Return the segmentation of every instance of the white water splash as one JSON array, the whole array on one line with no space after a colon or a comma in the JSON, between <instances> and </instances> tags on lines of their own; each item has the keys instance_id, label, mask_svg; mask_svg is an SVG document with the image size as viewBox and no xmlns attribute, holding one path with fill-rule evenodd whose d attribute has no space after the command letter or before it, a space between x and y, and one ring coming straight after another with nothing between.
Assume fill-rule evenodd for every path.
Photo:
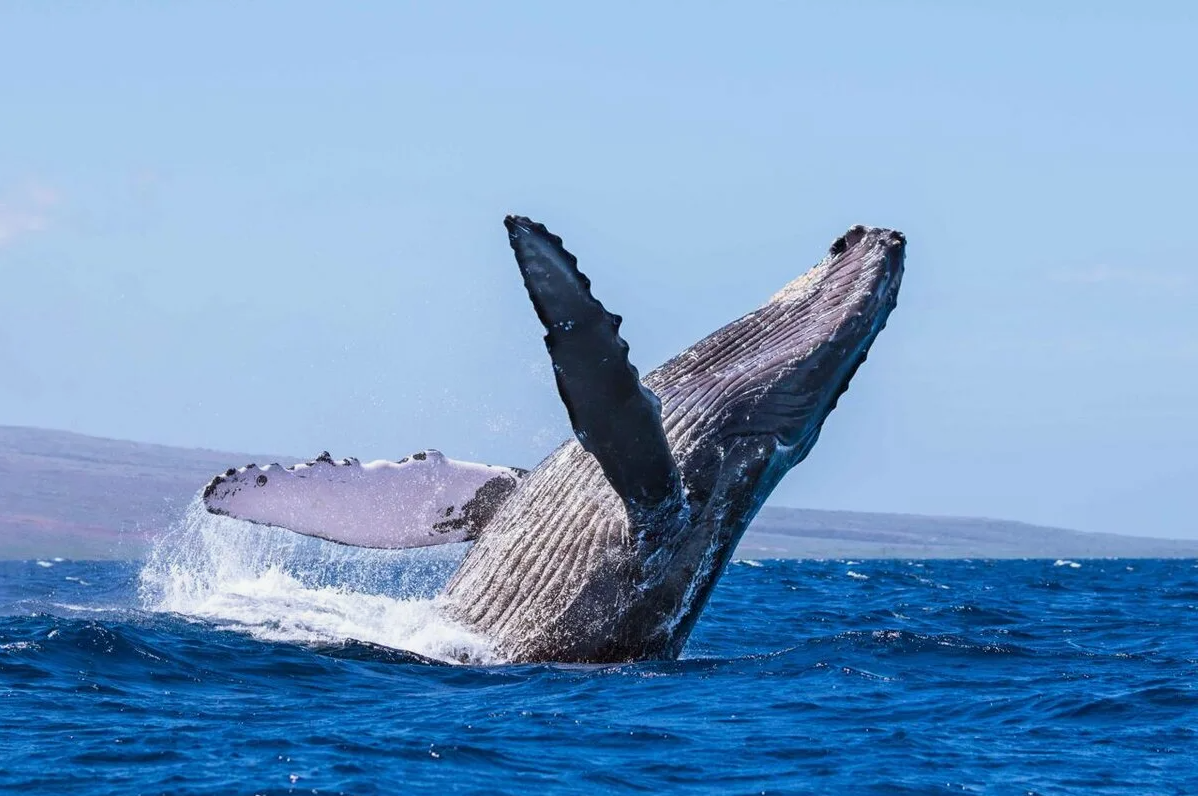
<instances>
[{"instance_id":1,"label":"white water splash","mask_svg":"<svg viewBox=\"0 0 1198 796\"><path fill-rule=\"evenodd\" d=\"M195 500L177 526L157 540L140 576L141 600L147 609L208 621L221 628L245 632L264 640L316 645L340 643L352 639L409 651L448 662L497 663L488 641L453 622L442 613L433 597L459 562L463 549L457 545L405 551L375 550L343 546L210 514Z\"/></svg>"}]
</instances>

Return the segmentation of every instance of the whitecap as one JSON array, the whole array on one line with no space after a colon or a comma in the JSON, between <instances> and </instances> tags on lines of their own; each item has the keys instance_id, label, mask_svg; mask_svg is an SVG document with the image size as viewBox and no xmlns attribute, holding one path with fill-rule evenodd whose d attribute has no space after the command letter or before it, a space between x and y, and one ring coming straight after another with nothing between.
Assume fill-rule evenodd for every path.
<instances>
[{"instance_id":1,"label":"whitecap","mask_svg":"<svg viewBox=\"0 0 1198 796\"><path fill-rule=\"evenodd\" d=\"M1054 567L1058 567L1067 566L1075 569L1081 567L1081 564L1070 560L1063 559L1059 559L1054 562Z\"/></svg>"},{"instance_id":2,"label":"whitecap","mask_svg":"<svg viewBox=\"0 0 1198 796\"><path fill-rule=\"evenodd\" d=\"M860 580L868 580L870 576L856 572L851 570L850 570L846 573L848 577Z\"/></svg>"},{"instance_id":3,"label":"whitecap","mask_svg":"<svg viewBox=\"0 0 1198 796\"><path fill-rule=\"evenodd\" d=\"M63 611L74 613L81 613L104 614L119 611L119 609L112 607L92 606L68 603L50 603L49 605L54 608Z\"/></svg>"}]
</instances>

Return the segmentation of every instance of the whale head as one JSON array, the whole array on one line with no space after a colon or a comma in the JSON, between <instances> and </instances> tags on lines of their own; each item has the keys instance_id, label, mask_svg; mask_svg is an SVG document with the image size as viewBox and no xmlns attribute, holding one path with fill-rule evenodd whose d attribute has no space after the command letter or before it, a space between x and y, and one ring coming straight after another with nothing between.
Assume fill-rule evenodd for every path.
<instances>
[{"instance_id":1,"label":"whale head","mask_svg":"<svg viewBox=\"0 0 1198 796\"><path fill-rule=\"evenodd\" d=\"M649 559L646 576L652 596L648 604L669 607L661 614L662 644L676 656L745 529L783 476L808 455L827 419L895 306L904 266L906 238L896 231L856 225L834 242L821 262L777 292L766 304L695 344L651 374L645 381L663 400L663 424L680 467L691 507L686 526Z\"/></svg>"}]
</instances>

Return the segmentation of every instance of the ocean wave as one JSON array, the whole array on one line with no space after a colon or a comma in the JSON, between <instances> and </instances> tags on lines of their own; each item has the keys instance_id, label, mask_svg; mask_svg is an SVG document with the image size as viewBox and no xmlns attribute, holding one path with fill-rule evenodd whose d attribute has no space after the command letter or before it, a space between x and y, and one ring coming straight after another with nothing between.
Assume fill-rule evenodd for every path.
<instances>
[{"instance_id":1,"label":"ocean wave","mask_svg":"<svg viewBox=\"0 0 1198 796\"><path fill-rule=\"evenodd\" d=\"M727 569L680 660L611 664L457 664L437 616L418 614L454 562L311 546L271 530L207 525L183 534L145 566L110 562L0 563L0 735L6 742L0 792L78 792L93 796L134 792L379 793L393 789L572 793L615 789L646 792L1105 792L1180 794L1194 777L1195 651L1190 633L1198 572L1189 561L1087 562L1079 569L1053 567L1053 561L973 562L866 562L851 566L871 580L849 579L844 562L773 561ZM1047 579L1064 580L1068 588L1044 589Z\"/></svg>"}]
</instances>

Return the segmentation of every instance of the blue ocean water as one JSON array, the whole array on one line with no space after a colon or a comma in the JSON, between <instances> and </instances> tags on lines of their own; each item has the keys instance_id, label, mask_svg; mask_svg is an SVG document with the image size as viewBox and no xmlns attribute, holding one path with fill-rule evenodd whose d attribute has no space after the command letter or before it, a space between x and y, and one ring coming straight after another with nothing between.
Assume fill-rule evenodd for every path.
<instances>
[{"instance_id":1,"label":"blue ocean water","mask_svg":"<svg viewBox=\"0 0 1198 796\"><path fill-rule=\"evenodd\" d=\"M299 546L268 554L283 536L244 538L230 548L192 538L167 544L148 564L55 561L0 563L0 791L80 794L485 792L900 793L1198 793L1198 562L1182 560L1022 561L762 561L731 564L680 661L618 665L452 665L435 660L459 654L475 640L435 624L425 599L453 568L453 557L354 553ZM420 655L397 652L383 643L398 639Z\"/></svg>"}]
</instances>

